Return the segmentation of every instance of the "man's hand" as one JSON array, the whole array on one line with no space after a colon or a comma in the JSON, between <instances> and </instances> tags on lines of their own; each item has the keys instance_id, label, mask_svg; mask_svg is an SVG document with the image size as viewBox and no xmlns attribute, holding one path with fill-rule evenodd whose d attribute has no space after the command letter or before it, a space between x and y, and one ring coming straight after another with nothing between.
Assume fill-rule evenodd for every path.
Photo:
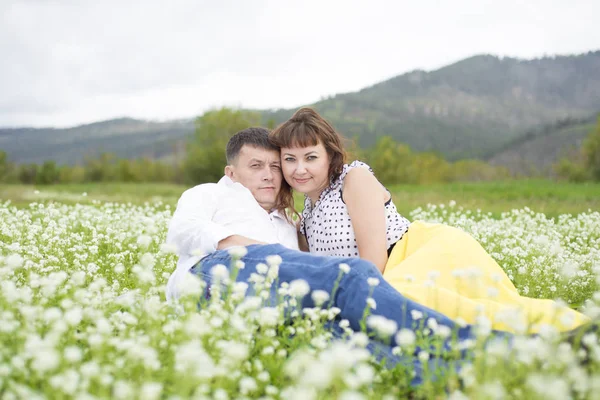
<instances>
[{"instance_id":1,"label":"man's hand","mask_svg":"<svg viewBox=\"0 0 600 400\"><path fill-rule=\"evenodd\" d=\"M228 248L238 246L246 246L254 244L260 244L264 245L268 243L258 241L239 235L232 235L228 237L219 241L217 248L219 250L227 249Z\"/></svg>"}]
</instances>

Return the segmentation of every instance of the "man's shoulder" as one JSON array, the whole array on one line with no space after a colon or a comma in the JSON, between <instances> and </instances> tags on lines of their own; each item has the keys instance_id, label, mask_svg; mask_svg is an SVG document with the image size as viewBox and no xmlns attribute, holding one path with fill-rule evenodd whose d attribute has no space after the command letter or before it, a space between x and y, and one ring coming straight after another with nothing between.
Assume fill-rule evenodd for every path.
<instances>
[{"instance_id":1,"label":"man's shoulder","mask_svg":"<svg viewBox=\"0 0 600 400\"><path fill-rule=\"evenodd\" d=\"M220 185L216 183L203 183L190 188L189 188L183 192L184 196L185 194L196 193L201 193L209 191L214 191L219 189Z\"/></svg>"},{"instance_id":2,"label":"man's shoulder","mask_svg":"<svg viewBox=\"0 0 600 400\"><path fill-rule=\"evenodd\" d=\"M201 198L209 196L211 197L217 195L224 190L223 186L216 183L204 183L195 186L184 191L180 197L180 201L184 200Z\"/></svg>"}]
</instances>

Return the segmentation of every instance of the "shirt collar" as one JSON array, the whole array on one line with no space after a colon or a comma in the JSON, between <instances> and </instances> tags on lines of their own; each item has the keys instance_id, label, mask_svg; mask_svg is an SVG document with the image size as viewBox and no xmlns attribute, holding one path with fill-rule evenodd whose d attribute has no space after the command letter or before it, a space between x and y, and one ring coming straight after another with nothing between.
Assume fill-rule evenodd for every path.
<instances>
[{"instance_id":1,"label":"shirt collar","mask_svg":"<svg viewBox=\"0 0 600 400\"><path fill-rule=\"evenodd\" d=\"M218 182L217 184L229 187L236 190L245 191L253 197L249 189L248 189L240 183L232 181L227 175L224 175ZM286 220L285 216L277 210L272 210L269 214L276 217Z\"/></svg>"}]
</instances>

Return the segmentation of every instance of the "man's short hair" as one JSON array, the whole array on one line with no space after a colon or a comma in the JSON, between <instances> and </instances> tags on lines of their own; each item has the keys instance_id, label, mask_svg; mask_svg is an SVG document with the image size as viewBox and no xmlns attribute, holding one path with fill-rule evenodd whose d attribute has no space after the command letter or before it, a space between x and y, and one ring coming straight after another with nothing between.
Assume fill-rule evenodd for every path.
<instances>
[{"instance_id":1,"label":"man's short hair","mask_svg":"<svg viewBox=\"0 0 600 400\"><path fill-rule=\"evenodd\" d=\"M279 148L269 141L269 132L267 129L259 127L251 127L238 132L233 136L229 140L226 147L226 153L227 163L230 165L234 163L244 145L247 145L264 149L269 150L279 151Z\"/></svg>"}]
</instances>

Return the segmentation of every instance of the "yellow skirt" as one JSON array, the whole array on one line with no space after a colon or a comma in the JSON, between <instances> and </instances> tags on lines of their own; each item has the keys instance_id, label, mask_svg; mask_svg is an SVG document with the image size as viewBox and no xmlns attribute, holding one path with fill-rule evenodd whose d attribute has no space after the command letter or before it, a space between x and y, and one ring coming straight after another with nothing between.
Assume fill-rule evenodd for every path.
<instances>
[{"instance_id":1,"label":"yellow skirt","mask_svg":"<svg viewBox=\"0 0 600 400\"><path fill-rule=\"evenodd\" d=\"M569 330L589 321L588 317L568 307L560 305L553 300L529 298L519 295L516 288L504 271L473 237L459 229L441 224L431 224L420 221L414 221L407 232L396 244L388 260L383 276L396 289L405 296L458 321L462 319L466 323L472 324L482 317L486 317L491 323L492 329L521 333L536 333L545 324L551 325L559 331Z\"/></svg>"}]
</instances>

